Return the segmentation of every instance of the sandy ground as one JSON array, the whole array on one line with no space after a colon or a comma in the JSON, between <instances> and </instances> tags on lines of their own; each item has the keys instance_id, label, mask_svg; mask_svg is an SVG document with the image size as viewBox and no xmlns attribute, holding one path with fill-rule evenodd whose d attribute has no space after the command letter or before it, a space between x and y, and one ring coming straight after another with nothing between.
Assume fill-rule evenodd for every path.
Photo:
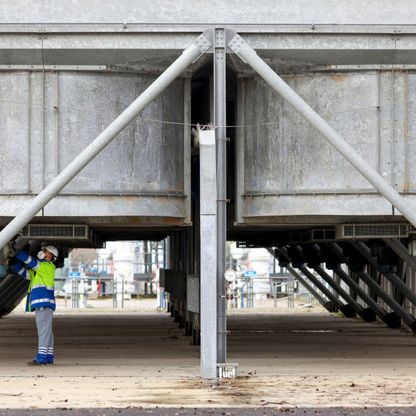
<instances>
[{"instance_id":1,"label":"sandy ground","mask_svg":"<svg viewBox=\"0 0 416 416\"><path fill-rule=\"evenodd\" d=\"M68 313L62 309L55 317L56 361L55 366L29 367L25 365L36 350L36 334L33 315L16 312L0 321L0 408L100 408L153 407L158 406L200 408L210 407L235 408L239 407L274 408L282 409L350 406L355 407L381 407L416 406L416 337L399 330L390 330L379 324L370 324L305 309L290 311L280 308L272 313L267 308L254 315L236 310L229 318L228 362L239 362L239 377L217 383L199 379L199 352L176 326L167 313L154 313L154 308L144 302L135 310L98 312L93 309Z\"/></svg>"}]
</instances>

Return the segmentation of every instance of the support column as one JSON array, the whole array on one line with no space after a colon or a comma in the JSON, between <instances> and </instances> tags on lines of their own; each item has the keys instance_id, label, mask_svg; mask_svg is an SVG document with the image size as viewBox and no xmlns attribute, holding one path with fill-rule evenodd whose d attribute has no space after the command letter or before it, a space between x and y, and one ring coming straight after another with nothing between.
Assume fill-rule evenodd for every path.
<instances>
[{"instance_id":1,"label":"support column","mask_svg":"<svg viewBox=\"0 0 416 416\"><path fill-rule=\"evenodd\" d=\"M314 269L339 295L346 300L351 307L363 320L368 321L374 321L375 319L374 313L370 315L363 307L354 300L350 294L349 294L339 285L323 270L321 266L318 265L314 267Z\"/></svg>"},{"instance_id":2,"label":"support column","mask_svg":"<svg viewBox=\"0 0 416 416\"><path fill-rule=\"evenodd\" d=\"M382 240L405 262L414 270L412 271L416 271L416 258L410 254L408 250L398 239L390 238L386 238Z\"/></svg>"},{"instance_id":3,"label":"support column","mask_svg":"<svg viewBox=\"0 0 416 416\"><path fill-rule=\"evenodd\" d=\"M416 332L416 319L405 310L390 296L386 292L366 273L363 271L358 273L359 277L382 299L383 299L386 304L402 319L405 324L411 328L413 332Z\"/></svg>"},{"instance_id":4,"label":"support column","mask_svg":"<svg viewBox=\"0 0 416 416\"><path fill-rule=\"evenodd\" d=\"M372 309L364 309L360 315L364 320L370 322L375 320L374 313L382 320L388 313L376 303L360 286L342 269L340 264L338 264L333 267L333 271L364 301Z\"/></svg>"},{"instance_id":5,"label":"support column","mask_svg":"<svg viewBox=\"0 0 416 416\"><path fill-rule=\"evenodd\" d=\"M217 154L217 329L218 333L217 342L217 363L225 363L227 355L226 346L226 292L224 275L225 271L226 233L226 127L226 30L223 28L215 28L214 33L214 119Z\"/></svg>"},{"instance_id":6,"label":"support column","mask_svg":"<svg viewBox=\"0 0 416 416\"><path fill-rule=\"evenodd\" d=\"M217 217L216 194L216 175L215 134L213 130L200 132L200 240L201 254L200 259L201 263L200 272L200 306L201 338L200 354L201 366L201 376L205 378L213 379L217 377L217 282L216 276L217 252L217 236L216 231Z\"/></svg>"},{"instance_id":7,"label":"support column","mask_svg":"<svg viewBox=\"0 0 416 416\"><path fill-rule=\"evenodd\" d=\"M343 304L330 290L326 288L326 286L319 281L316 276L315 276L309 271L307 267L303 265L299 267L303 274L308 277L315 286L331 300L331 301L346 317L351 318L355 316L355 311L348 305Z\"/></svg>"},{"instance_id":8,"label":"support column","mask_svg":"<svg viewBox=\"0 0 416 416\"><path fill-rule=\"evenodd\" d=\"M382 273L402 295L406 297L416 306L416 295L403 281L397 274L393 273L382 272ZM351 243L372 265L378 269L378 262L376 258L372 256L369 247L363 242L355 241Z\"/></svg>"},{"instance_id":9,"label":"support column","mask_svg":"<svg viewBox=\"0 0 416 416\"><path fill-rule=\"evenodd\" d=\"M184 140L184 192L186 196L185 203L185 212L186 214L185 223L191 224L192 222L191 203L192 199L191 190L191 155L192 141L190 123L191 125L191 78L188 77L184 79L184 124L183 128Z\"/></svg>"},{"instance_id":10,"label":"support column","mask_svg":"<svg viewBox=\"0 0 416 416\"><path fill-rule=\"evenodd\" d=\"M385 292L382 288L369 274L362 270L356 272L360 279L364 281L364 283L392 309L396 315L398 315L409 328L414 332L416 331L416 321L414 317L404 309L390 296ZM388 326L398 326L396 320L392 315L388 314L383 320ZM338 244L334 243L329 243L330 247L343 259L347 261L344 256L341 248Z\"/></svg>"},{"instance_id":11,"label":"support column","mask_svg":"<svg viewBox=\"0 0 416 416\"><path fill-rule=\"evenodd\" d=\"M301 276L301 274L296 271L289 263L290 259L287 259L287 263L283 266L292 274L292 276L300 282L318 301L322 306L330 312L334 312L334 306L331 302L327 300L316 291L312 285L308 283L306 279ZM269 253L273 256L277 258L277 257L273 249L268 249ZM276 252L280 254L286 258L283 252L276 248Z\"/></svg>"}]
</instances>

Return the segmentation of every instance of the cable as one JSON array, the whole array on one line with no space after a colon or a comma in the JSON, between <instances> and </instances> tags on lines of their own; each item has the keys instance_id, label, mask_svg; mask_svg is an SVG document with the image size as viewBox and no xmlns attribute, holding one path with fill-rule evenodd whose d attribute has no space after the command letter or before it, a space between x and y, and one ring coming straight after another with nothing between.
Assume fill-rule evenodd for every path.
<instances>
[{"instance_id":1,"label":"cable","mask_svg":"<svg viewBox=\"0 0 416 416\"><path fill-rule=\"evenodd\" d=\"M199 123L188 123L164 120L145 117L138 116L137 118L143 121L151 122L169 125L188 126L192 127L211 128L215 129L220 127L231 128L257 128L271 126L280 124L282 120L271 121L255 124L233 125L228 125L222 126L218 125L214 125L210 123L206 125L202 125ZM34 103L24 102L12 100L1 100L0 98L0 103L13 104L28 106L39 106L43 108L48 107L56 111L56 106L45 104L47 103ZM365 107L359 108L353 108L340 112L332 113L332 116L340 115L362 111L376 110L380 110L382 108L376 105L374 106ZM86 110L74 107L59 106L59 110L74 110L79 111L84 113Z\"/></svg>"}]
</instances>

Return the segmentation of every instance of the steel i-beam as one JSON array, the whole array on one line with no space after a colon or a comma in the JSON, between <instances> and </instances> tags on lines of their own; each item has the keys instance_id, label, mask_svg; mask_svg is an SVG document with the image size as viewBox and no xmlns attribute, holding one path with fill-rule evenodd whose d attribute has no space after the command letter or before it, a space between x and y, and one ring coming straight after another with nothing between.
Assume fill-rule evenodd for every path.
<instances>
[{"instance_id":1,"label":"steel i-beam","mask_svg":"<svg viewBox=\"0 0 416 416\"><path fill-rule=\"evenodd\" d=\"M214 266L217 262L217 241L216 228L217 216L216 193L216 166L215 143L215 133L211 130L200 132L200 254L200 314L201 346L200 350L201 372L201 376L205 378L212 379L217 378L217 291L216 270Z\"/></svg>"},{"instance_id":2,"label":"steel i-beam","mask_svg":"<svg viewBox=\"0 0 416 416\"><path fill-rule=\"evenodd\" d=\"M383 289L369 274L364 271L358 271L357 274L364 283L372 290L393 310L396 315L400 317L407 326L412 329L413 332L416 332L416 321L414 317L409 313L397 302L383 290ZM384 317L383 321L389 326L398 326L397 321L394 315L390 315L385 317ZM343 256L343 252L341 248L338 244L334 243L329 243L332 248Z\"/></svg>"},{"instance_id":3,"label":"steel i-beam","mask_svg":"<svg viewBox=\"0 0 416 416\"><path fill-rule=\"evenodd\" d=\"M416 305L416 294L404 283L402 279L394 273L381 272L393 285L398 291L415 305ZM371 264L378 269L378 262L376 258L372 256L369 247L363 242L355 241L351 243L367 260Z\"/></svg>"},{"instance_id":4,"label":"steel i-beam","mask_svg":"<svg viewBox=\"0 0 416 416\"><path fill-rule=\"evenodd\" d=\"M324 299L313 287L313 286L308 283L301 275L301 274L297 272L294 268L287 264L286 268L292 275L292 276L300 282L318 301L328 312L334 312L334 307L333 303L329 301Z\"/></svg>"},{"instance_id":5,"label":"steel i-beam","mask_svg":"<svg viewBox=\"0 0 416 416\"><path fill-rule=\"evenodd\" d=\"M306 279L291 266L287 263L284 267L292 274L292 276L300 282L318 301L322 306L330 312L335 312L334 305L328 300L327 300L316 291L312 285L308 283ZM279 248L273 249L268 249L269 253L276 257L274 249L275 250L282 255L287 258L289 264L289 260L286 256Z\"/></svg>"},{"instance_id":6,"label":"steel i-beam","mask_svg":"<svg viewBox=\"0 0 416 416\"><path fill-rule=\"evenodd\" d=\"M374 321L375 319L374 314L370 317L368 310L364 309L361 305L356 302L353 297L349 294L339 285L334 281L331 277L319 264L313 267L316 272L346 301L355 312L358 315L364 320L367 321L371 318L373 318L369 320Z\"/></svg>"},{"instance_id":7,"label":"steel i-beam","mask_svg":"<svg viewBox=\"0 0 416 416\"><path fill-rule=\"evenodd\" d=\"M364 308L360 315L366 322L371 322L376 320L376 314L382 321L388 313L376 303L377 302L370 297L342 268L340 264L337 265L333 267L333 271L349 286L351 290L355 291L360 298L370 307L368 308Z\"/></svg>"},{"instance_id":8,"label":"steel i-beam","mask_svg":"<svg viewBox=\"0 0 416 416\"><path fill-rule=\"evenodd\" d=\"M226 363L226 290L224 272L225 274L226 227L226 127L226 29L217 27L214 31L214 114L215 133L217 156L217 329L218 333L217 340L217 363Z\"/></svg>"},{"instance_id":9,"label":"steel i-beam","mask_svg":"<svg viewBox=\"0 0 416 416\"><path fill-rule=\"evenodd\" d=\"M336 306L338 310L342 312L346 317L351 318L356 315L354 310L347 304L346 305L341 302L325 285L318 280L316 276L313 275L305 265L301 265L297 268L323 293L324 293L327 298Z\"/></svg>"},{"instance_id":10,"label":"steel i-beam","mask_svg":"<svg viewBox=\"0 0 416 416\"><path fill-rule=\"evenodd\" d=\"M407 264L414 271L416 271L416 258L409 253L407 249L398 239L390 238L386 238L382 240Z\"/></svg>"},{"instance_id":11,"label":"steel i-beam","mask_svg":"<svg viewBox=\"0 0 416 416\"><path fill-rule=\"evenodd\" d=\"M329 300L326 309L330 308L331 312L335 312L338 310L342 311L343 310L347 313L353 312L336 297L323 283L319 281L317 277L310 272L305 265L305 262L299 261L294 262L288 253L286 247L277 247L278 251L286 258L291 262L292 262L292 266L299 269L307 279L309 279L315 287L323 293ZM354 313L351 314L354 315Z\"/></svg>"},{"instance_id":12,"label":"steel i-beam","mask_svg":"<svg viewBox=\"0 0 416 416\"><path fill-rule=\"evenodd\" d=\"M150 103L166 89L179 75L185 71L188 66L194 62L211 47L211 43L203 33L185 51L131 104L98 136L44 189L29 203L25 207L0 233L0 250L65 186L98 154Z\"/></svg>"}]
</instances>

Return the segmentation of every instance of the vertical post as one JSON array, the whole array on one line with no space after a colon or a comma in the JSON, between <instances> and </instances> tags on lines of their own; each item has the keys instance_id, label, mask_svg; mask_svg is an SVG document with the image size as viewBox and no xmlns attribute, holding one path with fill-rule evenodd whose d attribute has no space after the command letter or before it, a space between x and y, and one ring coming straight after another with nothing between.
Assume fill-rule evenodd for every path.
<instances>
[{"instance_id":1,"label":"vertical post","mask_svg":"<svg viewBox=\"0 0 416 416\"><path fill-rule=\"evenodd\" d=\"M218 333L217 342L217 359L218 363L226 363L226 308L225 277L224 279L225 265L226 235L226 127L226 32L224 28L214 28L214 116L216 147L217 165L217 329Z\"/></svg>"},{"instance_id":2,"label":"vertical post","mask_svg":"<svg viewBox=\"0 0 416 416\"><path fill-rule=\"evenodd\" d=\"M215 144L215 134L213 130L200 132L200 253L200 304L201 336L201 347L200 351L201 361L201 377L213 379L217 377L217 284L216 273L217 253L216 249L217 245L216 225L217 219L216 193Z\"/></svg>"},{"instance_id":3,"label":"vertical post","mask_svg":"<svg viewBox=\"0 0 416 416\"><path fill-rule=\"evenodd\" d=\"M186 196L185 203L185 211L186 215L185 222L191 224L191 198L191 154L192 140L190 123L191 125L191 78L188 77L184 79L184 124L183 129L184 127L184 192Z\"/></svg>"}]
</instances>

